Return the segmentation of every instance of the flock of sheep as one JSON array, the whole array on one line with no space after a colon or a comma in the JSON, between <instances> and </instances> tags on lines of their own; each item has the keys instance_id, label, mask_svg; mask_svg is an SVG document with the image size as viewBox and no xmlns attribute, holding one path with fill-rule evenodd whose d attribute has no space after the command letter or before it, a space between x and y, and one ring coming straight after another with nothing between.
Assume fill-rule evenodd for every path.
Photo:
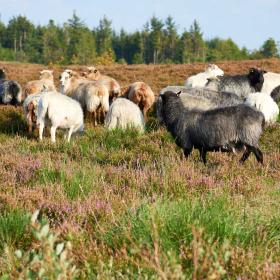
<instances>
[{"instance_id":1,"label":"flock of sheep","mask_svg":"<svg viewBox=\"0 0 280 280\"><path fill-rule=\"evenodd\" d=\"M45 125L50 125L51 141L55 142L56 128L68 129L67 141L70 141L72 133L84 131L84 114L90 114L93 124L104 123L107 129L135 127L144 132L145 124L148 110L156 103L157 116L174 137L176 144L182 148L187 158L194 147L200 151L200 158L205 164L207 151L235 152L243 149L243 154L239 162L243 163L253 152L258 162L263 163L263 155L258 146L259 139L265 126L275 123L278 117L279 109L277 104L280 100L280 74L268 72L255 68L251 68L247 75L227 76L217 65L209 65L205 72L189 77L185 82L185 86L168 86L161 90L160 94L156 101L152 90L145 82L136 82L122 89L119 84L114 78L101 74L99 70L94 67L88 67L86 72L79 73L72 70L65 70L60 76L60 92L55 88L53 72L49 70L44 70L40 72L39 80L28 82L22 90L20 85L15 81L6 79L4 70L0 68L0 103L16 105L23 102L23 108L28 124L29 133L36 126L39 130L39 139L42 140Z\"/></svg>"}]
</instances>

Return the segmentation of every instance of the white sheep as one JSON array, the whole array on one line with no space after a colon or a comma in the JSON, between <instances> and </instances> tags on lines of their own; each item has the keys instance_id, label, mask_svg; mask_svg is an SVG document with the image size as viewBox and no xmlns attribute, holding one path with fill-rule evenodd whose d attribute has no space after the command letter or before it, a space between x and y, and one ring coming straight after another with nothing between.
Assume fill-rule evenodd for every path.
<instances>
[{"instance_id":1,"label":"white sheep","mask_svg":"<svg viewBox=\"0 0 280 280\"><path fill-rule=\"evenodd\" d=\"M215 78L218 76L223 76L224 74L223 70L218 67L217 65L213 64L209 64L205 71L189 77L185 82L185 86L189 88L202 87L204 87L206 84L209 78Z\"/></svg>"},{"instance_id":2,"label":"white sheep","mask_svg":"<svg viewBox=\"0 0 280 280\"><path fill-rule=\"evenodd\" d=\"M50 128L51 136L51 141L55 144L55 136L57 128L69 129L68 134L67 140L69 143L72 133L78 132L82 132L84 129L84 125L83 112L81 107L79 103L71 98L65 95L55 92L48 92L43 94L39 101L38 107L38 111L37 126L39 126L39 139L42 140L44 128L47 120L49 120L51 124L51 130Z\"/></svg>"},{"instance_id":3,"label":"white sheep","mask_svg":"<svg viewBox=\"0 0 280 280\"><path fill-rule=\"evenodd\" d=\"M105 119L105 127L109 129L109 130L114 129L118 127L122 129L126 129L130 127L134 127L138 129L140 132L144 132L145 123L143 115L138 106L129 100L125 98L120 97L115 100L111 105Z\"/></svg>"},{"instance_id":4,"label":"white sheep","mask_svg":"<svg viewBox=\"0 0 280 280\"><path fill-rule=\"evenodd\" d=\"M105 118L105 114L109 111L109 92L106 86L102 83L98 81L93 82L83 78L79 77L78 73L71 70L66 70L61 74L61 78L60 80L61 84L61 88L63 92L80 103L85 112L91 113L93 117L93 122L96 127L97 123L97 110L100 108L103 118Z\"/></svg>"},{"instance_id":5,"label":"white sheep","mask_svg":"<svg viewBox=\"0 0 280 280\"><path fill-rule=\"evenodd\" d=\"M87 67L88 72L83 72L84 77L85 77L90 80L94 81L98 81L103 83L107 88L109 92L110 100L111 101L116 97L118 97L121 91L121 88L118 82L113 78L109 76L101 74L100 71L93 66L89 67Z\"/></svg>"},{"instance_id":6,"label":"white sheep","mask_svg":"<svg viewBox=\"0 0 280 280\"><path fill-rule=\"evenodd\" d=\"M246 98L245 103L245 104L250 106L255 107L260 111L262 112L265 118L265 122L268 124L272 124L276 122L279 114L279 110L278 105L277 105L269 94L262 92L258 92L256 93L252 93Z\"/></svg>"},{"instance_id":7,"label":"white sheep","mask_svg":"<svg viewBox=\"0 0 280 280\"><path fill-rule=\"evenodd\" d=\"M41 70L40 73L39 80L29 81L26 85L24 91L25 95L28 95L45 91L56 91L56 86L55 88L53 72L52 70Z\"/></svg>"},{"instance_id":8,"label":"white sheep","mask_svg":"<svg viewBox=\"0 0 280 280\"><path fill-rule=\"evenodd\" d=\"M271 72L267 72L263 75L264 77L264 82L261 91L262 92L268 93L270 95L274 88L275 88L280 85L280 74Z\"/></svg>"}]
</instances>

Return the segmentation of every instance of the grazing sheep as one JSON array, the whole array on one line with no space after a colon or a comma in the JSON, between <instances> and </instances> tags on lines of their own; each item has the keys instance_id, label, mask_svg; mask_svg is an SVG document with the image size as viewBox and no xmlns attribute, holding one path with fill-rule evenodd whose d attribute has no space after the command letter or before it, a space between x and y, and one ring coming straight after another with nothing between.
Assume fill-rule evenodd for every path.
<instances>
[{"instance_id":1,"label":"grazing sheep","mask_svg":"<svg viewBox=\"0 0 280 280\"><path fill-rule=\"evenodd\" d=\"M114 129L118 127L124 129L126 129L130 127L134 127L138 129L139 129L140 132L144 132L145 123L144 120L143 115L138 106L129 100L128 100L124 98L117 98L110 106L109 111L106 116L105 121L105 125L109 130Z\"/></svg>"},{"instance_id":2,"label":"grazing sheep","mask_svg":"<svg viewBox=\"0 0 280 280\"><path fill-rule=\"evenodd\" d=\"M278 104L280 101L280 86L277 86L276 89L275 87L271 93L271 96L276 103Z\"/></svg>"},{"instance_id":3,"label":"grazing sheep","mask_svg":"<svg viewBox=\"0 0 280 280\"><path fill-rule=\"evenodd\" d=\"M261 92L270 93L274 90L273 89L280 85L280 75L279 73L267 72L264 75L264 81L263 86Z\"/></svg>"},{"instance_id":4,"label":"grazing sheep","mask_svg":"<svg viewBox=\"0 0 280 280\"><path fill-rule=\"evenodd\" d=\"M255 107L261 112L264 114L265 120L266 123L271 124L275 123L278 119L279 111L278 105L277 105L269 94L263 92L259 92L257 93L253 93L248 96L245 101L245 104L250 106Z\"/></svg>"},{"instance_id":5,"label":"grazing sheep","mask_svg":"<svg viewBox=\"0 0 280 280\"><path fill-rule=\"evenodd\" d=\"M118 97L120 93L121 89L119 84L115 79L111 77L106 75L103 75L93 66L89 67L87 67L88 71L87 72L83 72L83 76L88 79L94 81L98 81L103 83L107 88L109 92L110 100L110 102L112 102L114 98Z\"/></svg>"},{"instance_id":6,"label":"grazing sheep","mask_svg":"<svg viewBox=\"0 0 280 280\"><path fill-rule=\"evenodd\" d=\"M56 86L55 88L54 80L53 71L49 70L41 70L40 73L39 80L29 81L26 85L24 90L25 96L27 96L31 94L38 93L45 91L56 91Z\"/></svg>"},{"instance_id":7,"label":"grazing sheep","mask_svg":"<svg viewBox=\"0 0 280 280\"><path fill-rule=\"evenodd\" d=\"M147 120L147 112L152 106L155 101L155 97L153 92L152 90L146 83L142 82L134 82L134 83L130 85L124 93L123 96L127 98L139 106L144 115L145 120Z\"/></svg>"},{"instance_id":8,"label":"grazing sheep","mask_svg":"<svg viewBox=\"0 0 280 280\"><path fill-rule=\"evenodd\" d=\"M31 94L24 100L23 104L23 108L28 125L28 129L29 133L32 133L33 129L33 128L36 124L38 113L38 104L40 99L44 93L43 91L43 93Z\"/></svg>"},{"instance_id":9,"label":"grazing sheep","mask_svg":"<svg viewBox=\"0 0 280 280\"><path fill-rule=\"evenodd\" d=\"M189 88L204 87L206 84L208 80L206 79L210 78L214 78L218 76L223 76L224 74L223 70L218 67L217 65L213 64L209 64L205 71L206 72L199 73L195 75L189 77L185 82L185 87Z\"/></svg>"},{"instance_id":10,"label":"grazing sheep","mask_svg":"<svg viewBox=\"0 0 280 280\"><path fill-rule=\"evenodd\" d=\"M0 104L6 104L17 105L21 103L23 99L22 90L20 85L16 81L10 80L6 80L6 76L5 71L4 69L0 69Z\"/></svg>"},{"instance_id":11,"label":"grazing sheep","mask_svg":"<svg viewBox=\"0 0 280 280\"><path fill-rule=\"evenodd\" d=\"M51 140L54 144L55 140L56 129L58 128L69 129L67 139L69 143L72 133L78 132L82 132L84 128L83 113L81 106L78 102L69 97L56 92L48 92L43 94L39 101L38 107L38 111L37 126L39 126L39 139L42 140L44 127L45 127L46 120L49 120L51 124Z\"/></svg>"},{"instance_id":12,"label":"grazing sheep","mask_svg":"<svg viewBox=\"0 0 280 280\"><path fill-rule=\"evenodd\" d=\"M173 92L169 91L161 95L162 101L162 110L164 123L175 139L176 144L183 148L185 157L189 156L193 148L200 150L200 158L206 165L206 152L211 151L235 152L235 150L245 146L246 149L239 162L243 163L248 157L252 151L255 155L258 162L263 163L263 157L262 153L258 147L258 142L264 126L264 117L262 113L246 105L240 105L209 110L205 111L195 110L189 110L185 109L179 95Z\"/></svg>"},{"instance_id":13,"label":"grazing sheep","mask_svg":"<svg viewBox=\"0 0 280 280\"><path fill-rule=\"evenodd\" d=\"M180 90L181 94L179 96L181 99L185 108L189 109L193 109L202 110L202 111L216 108L220 107L224 107L236 105L243 103L243 99L235 94L234 93L220 92L214 91L204 88L188 88L181 86L169 86L163 89L162 88L160 95L157 100L156 105L157 116L161 122L163 121L162 116L162 102L161 95L168 91L179 92Z\"/></svg>"},{"instance_id":14,"label":"grazing sheep","mask_svg":"<svg viewBox=\"0 0 280 280\"><path fill-rule=\"evenodd\" d=\"M212 90L219 91L235 93L237 95L244 98L248 96L251 92L260 92L262 88L264 80L263 74L267 72L256 68L250 68L248 75L243 75L229 76L227 75L215 78L208 79L208 81L205 87Z\"/></svg>"},{"instance_id":15,"label":"grazing sheep","mask_svg":"<svg viewBox=\"0 0 280 280\"><path fill-rule=\"evenodd\" d=\"M105 119L105 114L108 112L109 108L109 93L107 88L103 83L95 82L86 82L80 84L71 95L71 97L79 102L84 110L92 114L94 126L98 125L97 124L97 117L98 109L100 109L101 110L102 118Z\"/></svg>"}]
</instances>

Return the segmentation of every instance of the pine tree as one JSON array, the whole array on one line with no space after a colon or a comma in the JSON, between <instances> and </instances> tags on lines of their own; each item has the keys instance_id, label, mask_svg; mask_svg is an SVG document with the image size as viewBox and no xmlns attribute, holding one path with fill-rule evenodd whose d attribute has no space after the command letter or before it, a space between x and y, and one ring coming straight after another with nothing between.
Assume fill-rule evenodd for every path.
<instances>
[{"instance_id":1,"label":"pine tree","mask_svg":"<svg viewBox=\"0 0 280 280\"><path fill-rule=\"evenodd\" d=\"M275 41L273 38L269 38L269 39L265 41L260 50L261 54L265 57L269 58L270 57L278 57L279 55L276 42Z\"/></svg>"}]
</instances>

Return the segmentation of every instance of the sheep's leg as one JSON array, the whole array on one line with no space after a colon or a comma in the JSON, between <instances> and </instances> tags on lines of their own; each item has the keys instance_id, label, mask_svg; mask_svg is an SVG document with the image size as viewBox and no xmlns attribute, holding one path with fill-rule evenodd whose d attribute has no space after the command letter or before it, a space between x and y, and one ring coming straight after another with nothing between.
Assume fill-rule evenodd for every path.
<instances>
[{"instance_id":1,"label":"sheep's leg","mask_svg":"<svg viewBox=\"0 0 280 280\"><path fill-rule=\"evenodd\" d=\"M254 154L256 158L259 163L263 164L263 155L260 149L256 147L251 147L251 149Z\"/></svg>"},{"instance_id":2,"label":"sheep's leg","mask_svg":"<svg viewBox=\"0 0 280 280\"><path fill-rule=\"evenodd\" d=\"M39 127L39 140L42 141L44 128L44 123L42 122L40 122Z\"/></svg>"},{"instance_id":3,"label":"sheep's leg","mask_svg":"<svg viewBox=\"0 0 280 280\"><path fill-rule=\"evenodd\" d=\"M199 150L200 154L200 160L203 161L203 162L206 166L207 159L206 161L206 157L207 151L206 152L203 148Z\"/></svg>"},{"instance_id":4,"label":"sheep's leg","mask_svg":"<svg viewBox=\"0 0 280 280\"><path fill-rule=\"evenodd\" d=\"M68 132L68 134L67 141L70 142L71 136L73 132L73 129L75 129L71 126Z\"/></svg>"},{"instance_id":5,"label":"sheep's leg","mask_svg":"<svg viewBox=\"0 0 280 280\"><path fill-rule=\"evenodd\" d=\"M147 109L145 106L143 109L143 113L145 122L147 122Z\"/></svg>"},{"instance_id":6,"label":"sheep's leg","mask_svg":"<svg viewBox=\"0 0 280 280\"><path fill-rule=\"evenodd\" d=\"M97 126L96 113L96 111L94 111L92 112L93 122L94 126Z\"/></svg>"},{"instance_id":7,"label":"sheep's leg","mask_svg":"<svg viewBox=\"0 0 280 280\"><path fill-rule=\"evenodd\" d=\"M189 149L190 148L185 148L184 151L184 155L187 160L189 158L187 157L191 154L192 150L191 148Z\"/></svg>"},{"instance_id":8,"label":"sheep's leg","mask_svg":"<svg viewBox=\"0 0 280 280\"><path fill-rule=\"evenodd\" d=\"M241 158L239 161L242 165L248 158L251 152L251 150L249 146L245 146L246 149Z\"/></svg>"},{"instance_id":9,"label":"sheep's leg","mask_svg":"<svg viewBox=\"0 0 280 280\"><path fill-rule=\"evenodd\" d=\"M33 128L32 130L33 127L32 116L29 112L28 117L28 130L31 135Z\"/></svg>"},{"instance_id":10,"label":"sheep's leg","mask_svg":"<svg viewBox=\"0 0 280 280\"><path fill-rule=\"evenodd\" d=\"M51 140L54 144L56 141L55 136L57 127L53 126L51 128L51 132L50 130L51 134Z\"/></svg>"}]
</instances>

